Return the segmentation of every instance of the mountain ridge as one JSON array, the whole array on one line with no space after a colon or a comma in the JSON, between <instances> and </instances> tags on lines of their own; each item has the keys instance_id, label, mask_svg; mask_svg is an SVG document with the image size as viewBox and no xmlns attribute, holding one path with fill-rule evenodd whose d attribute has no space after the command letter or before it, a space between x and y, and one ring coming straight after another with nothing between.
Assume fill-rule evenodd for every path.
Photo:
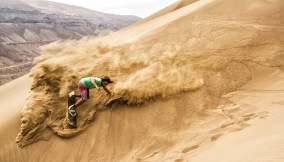
<instances>
[{"instance_id":1,"label":"mountain ridge","mask_svg":"<svg viewBox=\"0 0 284 162\"><path fill-rule=\"evenodd\" d=\"M28 62L32 62L34 58L40 54L39 46L58 40L71 39L80 39L85 36L90 36L94 37L108 34L130 25L140 20L140 17L125 15L127 16L110 14L94 11L80 7L53 2L40 0L35 1L25 0L9 0L0 2L0 68L7 67L17 68L16 64L23 64ZM3 73L0 72L0 85L1 85L24 74L28 73L33 64L31 64L29 68L19 69L12 69ZM13 71L21 71L21 73L9 73Z\"/></svg>"}]
</instances>

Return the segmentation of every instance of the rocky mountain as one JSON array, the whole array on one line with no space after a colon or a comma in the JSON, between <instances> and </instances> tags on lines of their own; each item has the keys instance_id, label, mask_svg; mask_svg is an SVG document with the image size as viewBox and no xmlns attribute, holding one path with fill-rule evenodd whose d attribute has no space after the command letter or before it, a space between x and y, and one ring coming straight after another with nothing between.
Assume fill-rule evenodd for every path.
<instances>
[{"instance_id":1,"label":"rocky mountain","mask_svg":"<svg viewBox=\"0 0 284 162\"><path fill-rule=\"evenodd\" d=\"M39 55L38 47L53 41L64 39L79 39L85 36L96 36L118 30L138 21L141 18L134 16L109 14L90 10L80 7L41 0L5 0L0 2L0 85L25 74L30 70L34 58Z\"/></svg>"}]
</instances>

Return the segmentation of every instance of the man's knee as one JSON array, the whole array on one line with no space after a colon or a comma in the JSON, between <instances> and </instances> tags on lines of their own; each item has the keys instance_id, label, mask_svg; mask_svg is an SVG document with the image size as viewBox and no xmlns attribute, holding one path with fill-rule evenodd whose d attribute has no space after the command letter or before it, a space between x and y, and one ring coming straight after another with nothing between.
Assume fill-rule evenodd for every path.
<instances>
[{"instance_id":1,"label":"man's knee","mask_svg":"<svg viewBox=\"0 0 284 162\"><path fill-rule=\"evenodd\" d=\"M82 95L81 100L85 102L86 101L88 100L88 96L86 95Z\"/></svg>"}]
</instances>

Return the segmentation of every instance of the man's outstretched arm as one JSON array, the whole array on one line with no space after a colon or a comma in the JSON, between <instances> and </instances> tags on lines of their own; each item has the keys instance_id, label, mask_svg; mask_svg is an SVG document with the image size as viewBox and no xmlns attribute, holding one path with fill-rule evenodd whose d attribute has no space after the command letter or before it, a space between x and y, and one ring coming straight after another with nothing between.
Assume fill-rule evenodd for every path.
<instances>
[{"instance_id":1,"label":"man's outstretched arm","mask_svg":"<svg viewBox=\"0 0 284 162\"><path fill-rule=\"evenodd\" d=\"M111 95L111 92L104 86L102 86L105 91L110 95Z\"/></svg>"}]
</instances>

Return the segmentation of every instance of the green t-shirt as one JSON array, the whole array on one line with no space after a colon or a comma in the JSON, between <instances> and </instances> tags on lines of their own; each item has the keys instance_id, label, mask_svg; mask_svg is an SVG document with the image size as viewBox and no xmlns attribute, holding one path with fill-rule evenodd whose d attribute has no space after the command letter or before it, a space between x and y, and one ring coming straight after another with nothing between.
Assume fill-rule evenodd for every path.
<instances>
[{"instance_id":1,"label":"green t-shirt","mask_svg":"<svg viewBox=\"0 0 284 162\"><path fill-rule=\"evenodd\" d=\"M102 87L102 79L97 77L89 77L85 78L82 78L80 81L81 83L89 89L92 89L96 87L94 85L91 81L91 79L95 79L95 81L98 87Z\"/></svg>"}]
</instances>

